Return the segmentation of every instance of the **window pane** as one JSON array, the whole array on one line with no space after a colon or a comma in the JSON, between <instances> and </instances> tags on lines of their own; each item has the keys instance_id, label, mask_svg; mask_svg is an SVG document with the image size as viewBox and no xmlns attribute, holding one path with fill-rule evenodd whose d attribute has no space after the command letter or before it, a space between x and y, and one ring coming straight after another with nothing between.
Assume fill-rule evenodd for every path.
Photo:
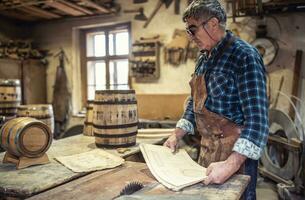
<instances>
[{"instance_id":1,"label":"window pane","mask_svg":"<svg viewBox=\"0 0 305 200\"><path fill-rule=\"evenodd\" d=\"M122 61L117 61L117 72L118 70L117 76L118 84L128 84L128 71L129 67L128 60L120 60Z\"/></svg>"},{"instance_id":2,"label":"window pane","mask_svg":"<svg viewBox=\"0 0 305 200\"><path fill-rule=\"evenodd\" d=\"M96 87L96 89L99 90L104 89L106 84L106 67L104 62L99 62L95 64L95 77L96 83L95 81Z\"/></svg>"},{"instance_id":3,"label":"window pane","mask_svg":"<svg viewBox=\"0 0 305 200\"><path fill-rule=\"evenodd\" d=\"M109 55L114 55L114 44L113 46L114 40L113 42L114 36L113 38L114 34L109 34Z\"/></svg>"},{"instance_id":4,"label":"window pane","mask_svg":"<svg viewBox=\"0 0 305 200\"><path fill-rule=\"evenodd\" d=\"M120 60L110 61L109 69L110 75L110 84L113 90L114 89L127 89L128 87L128 68L129 70L128 64L128 60L126 59L122 60ZM117 85L117 87L114 86Z\"/></svg>"},{"instance_id":5,"label":"window pane","mask_svg":"<svg viewBox=\"0 0 305 200\"><path fill-rule=\"evenodd\" d=\"M115 54L118 55L124 55L129 54L129 39L128 32L120 32L122 33L118 33L114 36L116 36L115 41L115 52L116 50Z\"/></svg>"},{"instance_id":6,"label":"window pane","mask_svg":"<svg viewBox=\"0 0 305 200\"><path fill-rule=\"evenodd\" d=\"M94 41L93 36L95 35L91 34L87 34L86 37L86 51L87 49L86 54L86 56L89 57L94 55L94 50L93 45L94 47Z\"/></svg>"},{"instance_id":7,"label":"window pane","mask_svg":"<svg viewBox=\"0 0 305 200\"><path fill-rule=\"evenodd\" d=\"M88 86L88 100L94 100L95 96L95 86Z\"/></svg>"},{"instance_id":8,"label":"window pane","mask_svg":"<svg viewBox=\"0 0 305 200\"><path fill-rule=\"evenodd\" d=\"M87 84L90 85L95 85L95 67L94 63L89 61L88 63L87 61Z\"/></svg>"},{"instance_id":9,"label":"window pane","mask_svg":"<svg viewBox=\"0 0 305 200\"><path fill-rule=\"evenodd\" d=\"M116 67L116 65L115 61L110 61L109 66L110 80L110 85L113 85L117 84L115 73L116 69L115 65Z\"/></svg>"},{"instance_id":10,"label":"window pane","mask_svg":"<svg viewBox=\"0 0 305 200\"><path fill-rule=\"evenodd\" d=\"M98 57L99 56L104 56L106 55L105 46L105 35L103 34L98 34L94 36L94 56Z\"/></svg>"}]
</instances>

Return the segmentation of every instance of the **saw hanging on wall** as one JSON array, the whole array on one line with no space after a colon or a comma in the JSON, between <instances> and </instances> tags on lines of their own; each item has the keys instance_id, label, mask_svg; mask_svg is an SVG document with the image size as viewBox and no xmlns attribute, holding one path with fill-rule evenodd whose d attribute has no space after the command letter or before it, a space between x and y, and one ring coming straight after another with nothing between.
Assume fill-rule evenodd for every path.
<instances>
[{"instance_id":1,"label":"saw hanging on wall","mask_svg":"<svg viewBox=\"0 0 305 200\"><path fill-rule=\"evenodd\" d=\"M153 18L162 6L164 3L165 5L165 7L168 8L171 4L174 1L172 0L159 0L151 15L148 18L146 22L143 27L146 28L149 24Z\"/></svg>"},{"instance_id":2,"label":"saw hanging on wall","mask_svg":"<svg viewBox=\"0 0 305 200\"><path fill-rule=\"evenodd\" d=\"M140 8L132 10L125 10L122 12L127 13L139 13L135 15L134 18L136 20L142 21L146 21L148 19L144 13L144 9L145 8L141 7Z\"/></svg>"}]
</instances>

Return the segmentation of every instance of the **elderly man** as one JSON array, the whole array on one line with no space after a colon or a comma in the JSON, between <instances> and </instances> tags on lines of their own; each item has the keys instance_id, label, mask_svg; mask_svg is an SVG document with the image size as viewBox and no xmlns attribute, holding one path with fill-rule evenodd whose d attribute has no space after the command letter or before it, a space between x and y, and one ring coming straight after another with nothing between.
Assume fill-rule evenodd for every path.
<instances>
[{"instance_id":1,"label":"elderly man","mask_svg":"<svg viewBox=\"0 0 305 200\"><path fill-rule=\"evenodd\" d=\"M194 0L187 8L183 16L183 20L186 24L186 30L191 39L196 43L202 53L197 62L194 73L190 82L192 96L184 113L182 119L179 120L173 133L164 144L173 150L176 150L178 142L185 134L193 134L196 127L202 137L199 160L198 163L207 168L207 179L203 182L206 184L222 184L237 171L251 176L251 180L245 192L246 199L256 199L256 195L255 191L256 185L258 160L267 142L268 130L268 104L266 90L266 86L265 71L262 59L258 51L246 42L236 37L230 32L225 30L226 24L226 14L220 3L216 0Z\"/></svg>"}]
</instances>

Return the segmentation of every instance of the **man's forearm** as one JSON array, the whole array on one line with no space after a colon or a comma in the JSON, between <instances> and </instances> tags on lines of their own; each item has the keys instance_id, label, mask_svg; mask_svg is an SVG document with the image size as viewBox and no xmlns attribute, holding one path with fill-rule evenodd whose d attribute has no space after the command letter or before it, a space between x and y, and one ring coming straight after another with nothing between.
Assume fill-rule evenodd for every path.
<instances>
[{"instance_id":1,"label":"man's forearm","mask_svg":"<svg viewBox=\"0 0 305 200\"><path fill-rule=\"evenodd\" d=\"M175 134L177 139L181 139L187 132L180 128L176 128L174 132L174 134Z\"/></svg>"},{"instance_id":2,"label":"man's forearm","mask_svg":"<svg viewBox=\"0 0 305 200\"><path fill-rule=\"evenodd\" d=\"M234 168L236 169L236 171L240 168L247 158L247 157L237 152L232 152L231 154L226 161L226 162Z\"/></svg>"}]
</instances>

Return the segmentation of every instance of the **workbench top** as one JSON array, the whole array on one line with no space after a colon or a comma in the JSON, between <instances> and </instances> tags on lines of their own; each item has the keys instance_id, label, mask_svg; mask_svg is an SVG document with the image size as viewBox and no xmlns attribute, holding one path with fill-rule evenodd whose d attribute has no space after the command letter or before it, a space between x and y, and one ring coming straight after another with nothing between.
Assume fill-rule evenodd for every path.
<instances>
[{"instance_id":1,"label":"workbench top","mask_svg":"<svg viewBox=\"0 0 305 200\"><path fill-rule=\"evenodd\" d=\"M61 156L71 155L89 151L96 148L94 137L79 135L59 140L54 140L50 148L47 153L51 162L47 164L34 166L23 169L17 170L13 164L4 164L1 162L0 167L0 198L10 196L10 197L25 198L59 185L88 174L90 173L75 173L65 167L54 160L54 157ZM130 150L121 154L114 150L106 150L109 152L124 158L139 152L139 143L146 143L153 144L160 143L163 139L144 139L137 139L137 143L135 146L127 148ZM3 161L4 153L0 153L0 162Z\"/></svg>"},{"instance_id":2,"label":"workbench top","mask_svg":"<svg viewBox=\"0 0 305 200\"><path fill-rule=\"evenodd\" d=\"M108 170L98 171L65 184L32 197L28 200L46 200L50 199L63 200L71 199L76 200L110 200L118 196L120 192L128 183L136 181L141 183L145 186L143 189L135 193L131 196L120 197L120 199L139 200L149 199L152 200L163 200L161 199L174 200L178 199L185 200L198 200L196 199L206 200L225 199L236 200L240 199L251 177L244 175L235 175L222 185L213 185L205 186L201 183L185 188L182 191L176 192L169 190L159 183L156 180L151 174L146 164L145 163L127 162L124 165L114 169Z\"/></svg>"},{"instance_id":3,"label":"workbench top","mask_svg":"<svg viewBox=\"0 0 305 200\"><path fill-rule=\"evenodd\" d=\"M205 186L201 183L187 188L180 192L173 192L160 185L151 174L145 163L127 162L123 165L116 168L88 173L75 173L65 167L54 160L54 157L77 154L95 149L94 137L79 135L55 141L47 153L51 161L49 164L34 166L19 170L16 170L14 165L10 164L0 164L0 200L3 197L13 197L23 199L29 197L33 200L44 199L69 200L67 199L83 200L104 199L102 200L112 199L117 196L125 185L132 181L137 181L143 183L145 187L140 191L131 196L132 199L154 199L158 200L167 199L184 199L187 197L188 200L202 199L239 199L248 183L250 178L249 176L241 175L236 175L222 185L217 185ZM137 145L129 148L127 152L120 154L115 150L107 150L107 151L125 158L139 152L139 143L147 143L151 144L162 143L162 139L137 139ZM0 153L0 159L3 159L4 153Z\"/></svg>"}]
</instances>

